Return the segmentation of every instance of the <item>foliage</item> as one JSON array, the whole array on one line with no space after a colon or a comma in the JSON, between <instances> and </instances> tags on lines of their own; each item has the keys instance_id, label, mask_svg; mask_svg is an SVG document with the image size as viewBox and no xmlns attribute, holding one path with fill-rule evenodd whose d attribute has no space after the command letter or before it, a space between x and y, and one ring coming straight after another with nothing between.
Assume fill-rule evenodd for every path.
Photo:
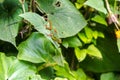
<instances>
[{"instance_id":1,"label":"foliage","mask_svg":"<svg viewBox=\"0 0 120 80\"><path fill-rule=\"evenodd\" d=\"M78 0L0 0L0 58L0 80L119 80L120 78L119 74L120 68L120 63L119 65L120 57L120 31L119 12L120 4L119 6L120 1L118 0Z\"/></svg>"}]
</instances>

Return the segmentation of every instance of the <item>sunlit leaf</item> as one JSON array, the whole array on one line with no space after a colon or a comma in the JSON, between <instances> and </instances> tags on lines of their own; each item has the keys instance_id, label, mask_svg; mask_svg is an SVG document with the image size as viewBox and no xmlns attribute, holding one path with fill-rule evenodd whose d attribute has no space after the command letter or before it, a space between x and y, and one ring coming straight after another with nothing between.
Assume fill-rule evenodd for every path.
<instances>
[{"instance_id":1,"label":"sunlit leaf","mask_svg":"<svg viewBox=\"0 0 120 80\"><path fill-rule=\"evenodd\" d=\"M75 3L76 8L79 9L82 7L85 1L86 0L77 0Z\"/></svg>"},{"instance_id":2,"label":"sunlit leaf","mask_svg":"<svg viewBox=\"0 0 120 80\"><path fill-rule=\"evenodd\" d=\"M75 5L77 9L80 9L83 5L77 2L76 1Z\"/></svg>"},{"instance_id":3,"label":"sunlit leaf","mask_svg":"<svg viewBox=\"0 0 120 80\"><path fill-rule=\"evenodd\" d=\"M40 8L41 10L41 11L45 12L47 16L49 21L51 21L52 26L53 30L56 30L56 35L57 33L58 38L64 38L72 36L77 34L81 29L85 27L86 23L85 19L83 17L79 11L69 2L71 1L65 0L37 0ZM71 31L72 29L72 33Z\"/></svg>"},{"instance_id":4,"label":"sunlit leaf","mask_svg":"<svg viewBox=\"0 0 120 80\"><path fill-rule=\"evenodd\" d=\"M90 43L92 39L88 39L86 35L84 34L86 33L78 33L79 38L85 43Z\"/></svg>"},{"instance_id":5,"label":"sunlit leaf","mask_svg":"<svg viewBox=\"0 0 120 80\"><path fill-rule=\"evenodd\" d=\"M93 33L92 34L95 39L99 38L98 37L98 31L93 31Z\"/></svg>"},{"instance_id":6,"label":"sunlit leaf","mask_svg":"<svg viewBox=\"0 0 120 80\"><path fill-rule=\"evenodd\" d=\"M83 70L81 69L80 68L75 71L71 71L69 67L68 63L65 62L65 66L63 67L59 66L55 66L54 68L56 72L56 75L61 77L66 78L69 80L86 80L87 77Z\"/></svg>"},{"instance_id":7,"label":"sunlit leaf","mask_svg":"<svg viewBox=\"0 0 120 80\"><path fill-rule=\"evenodd\" d=\"M77 80L87 80L87 77L85 73L82 69L79 68L78 70L73 72L74 73Z\"/></svg>"},{"instance_id":8,"label":"sunlit leaf","mask_svg":"<svg viewBox=\"0 0 120 80\"><path fill-rule=\"evenodd\" d=\"M101 53L94 45L90 45L87 49L87 53L92 56L94 56L98 58L102 58L102 54Z\"/></svg>"},{"instance_id":9,"label":"sunlit leaf","mask_svg":"<svg viewBox=\"0 0 120 80\"><path fill-rule=\"evenodd\" d=\"M28 80L30 78L33 80L40 79L40 76L35 74L37 70L34 65L32 65L26 62L24 62L17 60L17 58L12 56L10 57L6 57L4 53L0 53L0 80L21 80L19 79L24 80Z\"/></svg>"},{"instance_id":10,"label":"sunlit leaf","mask_svg":"<svg viewBox=\"0 0 120 80\"><path fill-rule=\"evenodd\" d=\"M98 37L105 38L104 34L102 32L98 32Z\"/></svg>"},{"instance_id":11,"label":"sunlit leaf","mask_svg":"<svg viewBox=\"0 0 120 80\"><path fill-rule=\"evenodd\" d=\"M29 61L35 63L50 62L56 62L58 61L61 62L61 56L59 52L58 54L58 51L56 49L48 39L43 35L37 32L34 33L25 41L20 44L18 48L19 52L18 54L18 58L22 60ZM59 62L58 64L60 64ZM56 59L57 57L57 60ZM55 58L55 61L54 60Z\"/></svg>"},{"instance_id":12,"label":"sunlit leaf","mask_svg":"<svg viewBox=\"0 0 120 80\"><path fill-rule=\"evenodd\" d=\"M85 27L85 33L88 39L92 40L93 36L92 34L93 32L91 28L87 27Z\"/></svg>"},{"instance_id":13,"label":"sunlit leaf","mask_svg":"<svg viewBox=\"0 0 120 80\"><path fill-rule=\"evenodd\" d=\"M75 80L75 76L74 75L70 70L69 66L67 62L66 61L64 67L60 66L54 66L55 72L56 70L55 74L58 76L60 76L66 78L70 80ZM64 76L63 74L64 72Z\"/></svg>"},{"instance_id":14,"label":"sunlit leaf","mask_svg":"<svg viewBox=\"0 0 120 80\"><path fill-rule=\"evenodd\" d=\"M75 48L75 54L79 62L83 61L85 58L87 54L87 50L86 49L82 49L80 50L79 48Z\"/></svg>"}]
</instances>

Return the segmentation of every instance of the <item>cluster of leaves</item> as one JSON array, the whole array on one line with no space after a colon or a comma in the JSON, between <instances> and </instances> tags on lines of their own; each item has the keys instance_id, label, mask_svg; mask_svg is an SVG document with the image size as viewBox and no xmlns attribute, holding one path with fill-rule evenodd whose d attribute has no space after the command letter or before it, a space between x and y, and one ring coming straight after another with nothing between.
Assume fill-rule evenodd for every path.
<instances>
[{"instance_id":1,"label":"cluster of leaves","mask_svg":"<svg viewBox=\"0 0 120 80\"><path fill-rule=\"evenodd\" d=\"M120 59L119 50L120 42L119 38L117 39L115 35L115 31L119 30L119 18L114 15L119 15L119 0L105 0L78 0L74 1L64 0L0 0L0 41L0 80L96 80L94 79L101 80L119 80L119 76L120 66L118 62ZM111 17L112 14L115 17ZM108 21L105 19L108 18Z\"/></svg>"}]
</instances>

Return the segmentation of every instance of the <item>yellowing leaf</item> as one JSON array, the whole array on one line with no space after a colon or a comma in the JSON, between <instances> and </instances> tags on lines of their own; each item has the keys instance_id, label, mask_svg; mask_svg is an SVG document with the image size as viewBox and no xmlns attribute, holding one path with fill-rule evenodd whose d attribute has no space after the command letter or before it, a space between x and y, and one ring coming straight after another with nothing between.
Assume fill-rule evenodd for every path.
<instances>
[{"instance_id":1,"label":"yellowing leaf","mask_svg":"<svg viewBox=\"0 0 120 80\"><path fill-rule=\"evenodd\" d=\"M102 58L101 52L92 44L93 45L90 45L87 49L87 53L90 55L98 58Z\"/></svg>"},{"instance_id":2,"label":"yellowing leaf","mask_svg":"<svg viewBox=\"0 0 120 80\"><path fill-rule=\"evenodd\" d=\"M92 39L88 39L84 33L78 33L79 38L85 43L90 43Z\"/></svg>"},{"instance_id":3,"label":"yellowing leaf","mask_svg":"<svg viewBox=\"0 0 120 80\"><path fill-rule=\"evenodd\" d=\"M87 50L85 49L80 50L79 48L75 48L75 54L79 62L80 62L84 60L87 54Z\"/></svg>"},{"instance_id":4,"label":"yellowing leaf","mask_svg":"<svg viewBox=\"0 0 120 80\"><path fill-rule=\"evenodd\" d=\"M92 29L88 27L85 27L85 33L88 39L92 39L93 37L92 33L93 33Z\"/></svg>"},{"instance_id":5,"label":"yellowing leaf","mask_svg":"<svg viewBox=\"0 0 120 80\"><path fill-rule=\"evenodd\" d=\"M98 32L98 37L105 38L104 34L102 32Z\"/></svg>"},{"instance_id":6,"label":"yellowing leaf","mask_svg":"<svg viewBox=\"0 0 120 80\"><path fill-rule=\"evenodd\" d=\"M83 5L76 2L75 5L77 9L80 9Z\"/></svg>"},{"instance_id":7,"label":"yellowing leaf","mask_svg":"<svg viewBox=\"0 0 120 80\"><path fill-rule=\"evenodd\" d=\"M93 36L96 40L98 37L98 31L94 31L93 34Z\"/></svg>"}]
</instances>

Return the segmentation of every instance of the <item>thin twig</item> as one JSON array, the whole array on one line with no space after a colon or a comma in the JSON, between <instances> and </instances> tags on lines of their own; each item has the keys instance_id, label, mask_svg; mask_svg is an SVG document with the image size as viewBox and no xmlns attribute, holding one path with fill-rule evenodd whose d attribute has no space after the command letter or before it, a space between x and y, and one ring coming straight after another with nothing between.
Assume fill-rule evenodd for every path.
<instances>
[{"instance_id":1,"label":"thin twig","mask_svg":"<svg viewBox=\"0 0 120 80\"><path fill-rule=\"evenodd\" d=\"M108 0L105 0L107 10L110 17L110 18L115 25L118 30L120 30L119 28L120 24L118 20L111 10L109 5Z\"/></svg>"},{"instance_id":2,"label":"thin twig","mask_svg":"<svg viewBox=\"0 0 120 80\"><path fill-rule=\"evenodd\" d=\"M22 6L23 12L24 14L25 12L25 5L24 7L25 0L19 0Z\"/></svg>"}]
</instances>

